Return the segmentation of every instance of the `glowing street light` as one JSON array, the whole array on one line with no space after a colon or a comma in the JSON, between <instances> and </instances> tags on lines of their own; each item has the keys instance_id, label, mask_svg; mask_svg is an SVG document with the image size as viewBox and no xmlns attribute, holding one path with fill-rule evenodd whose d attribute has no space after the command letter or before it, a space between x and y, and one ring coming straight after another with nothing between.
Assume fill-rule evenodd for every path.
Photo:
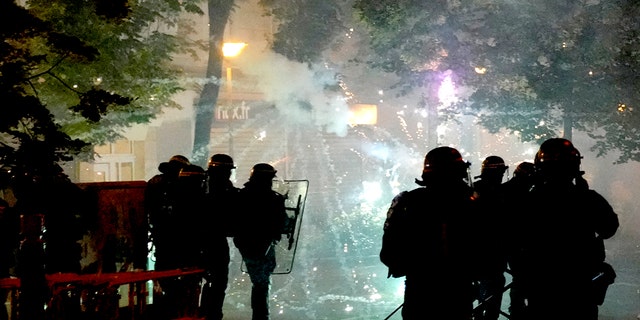
<instances>
[{"instance_id":1,"label":"glowing street light","mask_svg":"<svg viewBox=\"0 0 640 320\"><path fill-rule=\"evenodd\" d=\"M240 55L243 50L247 45L246 43L242 42L223 42L222 53L224 58L232 58ZM232 108L233 98L232 96L233 92L233 85L232 68L230 64L226 67L226 92L228 104L227 108ZM231 118L227 119L228 123L229 143L229 154L233 156L233 141L232 120Z\"/></svg>"},{"instance_id":2,"label":"glowing street light","mask_svg":"<svg viewBox=\"0 0 640 320\"><path fill-rule=\"evenodd\" d=\"M222 50L223 56L228 58L238 56L247 45L246 43L241 42L237 43L233 42L225 42L223 45Z\"/></svg>"}]
</instances>

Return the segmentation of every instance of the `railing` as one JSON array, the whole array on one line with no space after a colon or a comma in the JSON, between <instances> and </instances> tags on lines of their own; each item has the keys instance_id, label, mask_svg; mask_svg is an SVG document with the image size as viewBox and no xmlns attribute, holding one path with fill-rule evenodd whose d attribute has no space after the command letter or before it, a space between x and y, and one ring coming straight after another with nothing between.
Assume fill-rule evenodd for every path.
<instances>
[{"instance_id":1,"label":"railing","mask_svg":"<svg viewBox=\"0 0 640 320\"><path fill-rule=\"evenodd\" d=\"M78 297L77 301L81 304L78 309L84 312L100 312L103 319L138 319L143 317L149 296L147 288L147 282L165 278L173 278L204 273L204 269L177 269L162 271L135 271L97 274L85 274L63 273L46 275L47 284L51 293L50 300L47 307L49 315L54 314L53 319L65 319L63 303L65 297L74 296ZM12 294L8 297L10 301L9 320L21 320L17 311L20 298L21 281L17 278L0 278L0 288ZM128 304L122 309L119 304L119 296L118 288L123 285L128 285ZM123 309L127 314L121 314Z\"/></svg>"}]
</instances>

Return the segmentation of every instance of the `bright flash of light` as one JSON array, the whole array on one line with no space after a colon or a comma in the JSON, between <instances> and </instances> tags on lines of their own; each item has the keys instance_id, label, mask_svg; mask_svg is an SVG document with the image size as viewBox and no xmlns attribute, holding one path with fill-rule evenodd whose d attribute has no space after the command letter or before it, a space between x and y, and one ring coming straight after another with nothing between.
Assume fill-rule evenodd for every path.
<instances>
[{"instance_id":1,"label":"bright flash of light","mask_svg":"<svg viewBox=\"0 0 640 320\"><path fill-rule=\"evenodd\" d=\"M363 181L362 183L363 187L363 191L360 196L360 198L368 202L372 203L381 198L383 192L379 181Z\"/></svg>"},{"instance_id":2,"label":"bright flash of light","mask_svg":"<svg viewBox=\"0 0 640 320\"><path fill-rule=\"evenodd\" d=\"M441 83L440 87L438 91L438 97L441 104L445 106L449 106L454 103L458 100L455 96L455 87L450 75L446 75L446 76Z\"/></svg>"},{"instance_id":3,"label":"bright flash of light","mask_svg":"<svg viewBox=\"0 0 640 320\"><path fill-rule=\"evenodd\" d=\"M623 112L627 110L627 105L623 103L619 103L617 107L617 109L619 112Z\"/></svg>"},{"instance_id":4,"label":"bright flash of light","mask_svg":"<svg viewBox=\"0 0 640 320\"><path fill-rule=\"evenodd\" d=\"M345 309L346 312L350 312L353 311L353 306L347 305Z\"/></svg>"},{"instance_id":5,"label":"bright flash of light","mask_svg":"<svg viewBox=\"0 0 640 320\"><path fill-rule=\"evenodd\" d=\"M228 42L230 43L224 43L222 48L223 56L226 57L233 57L238 56L247 45L246 43L234 43Z\"/></svg>"},{"instance_id":6,"label":"bright flash of light","mask_svg":"<svg viewBox=\"0 0 640 320\"><path fill-rule=\"evenodd\" d=\"M379 293L375 293L370 296L370 300L374 300L373 301L381 299L382 297Z\"/></svg>"},{"instance_id":7,"label":"bright flash of light","mask_svg":"<svg viewBox=\"0 0 640 320\"><path fill-rule=\"evenodd\" d=\"M476 73L481 74L485 74L487 70L485 67L475 67L474 69Z\"/></svg>"},{"instance_id":8,"label":"bright flash of light","mask_svg":"<svg viewBox=\"0 0 640 320\"><path fill-rule=\"evenodd\" d=\"M440 136L444 136L447 130L449 129L445 126L441 125L439 125L436 130L437 135Z\"/></svg>"},{"instance_id":9,"label":"bright flash of light","mask_svg":"<svg viewBox=\"0 0 640 320\"><path fill-rule=\"evenodd\" d=\"M266 138L266 131L261 131L258 136L257 139L257 140L261 141L265 140L263 139Z\"/></svg>"}]
</instances>

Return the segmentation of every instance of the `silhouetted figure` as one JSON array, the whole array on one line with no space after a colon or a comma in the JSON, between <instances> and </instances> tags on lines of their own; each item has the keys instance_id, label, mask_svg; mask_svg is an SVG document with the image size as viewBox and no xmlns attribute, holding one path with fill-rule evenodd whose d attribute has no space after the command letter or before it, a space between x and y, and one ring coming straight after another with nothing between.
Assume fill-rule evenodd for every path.
<instances>
[{"instance_id":1,"label":"silhouetted figure","mask_svg":"<svg viewBox=\"0 0 640 320\"><path fill-rule=\"evenodd\" d=\"M7 278L16 274L12 271L15 268L16 258L15 254L19 243L19 217L15 214L15 210L9 206L8 202L1 198L0 199L0 278ZM9 290L0 288L0 301L2 302L0 306L0 320L5 320L9 319L8 311L4 302L7 301Z\"/></svg>"},{"instance_id":2,"label":"silhouetted figure","mask_svg":"<svg viewBox=\"0 0 640 320\"><path fill-rule=\"evenodd\" d=\"M580 169L581 155L569 140L558 138L553 138L543 142L535 157L536 182L531 191L523 213L525 214L519 233L523 235L522 242L522 284L527 303L528 319L575 319L594 320L598 318L598 305L602 303L607 285L613 282L615 275L612 268L604 262L605 256L603 239L607 239L613 236L617 230L619 223L617 215L607 201L596 191L588 189L586 182L581 177L583 173Z\"/></svg>"},{"instance_id":3,"label":"silhouetted figure","mask_svg":"<svg viewBox=\"0 0 640 320\"><path fill-rule=\"evenodd\" d=\"M506 197L507 218L508 227L506 228L507 236L504 241L507 245L507 258L509 270L512 279L510 286L509 295L510 299L509 310L510 320L517 320L523 319L526 306L525 298L523 294L520 281L521 263L518 258L520 254L519 249L516 245L518 236L516 226L522 223L522 213L528 204L526 199L530 190L534 183L535 168L533 162L521 162L515 169L511 178L503 184Z\"/></svg>"},{"instance_id":4,"label":"silhouetted figure","mask_svg":"<svg viewBox=\"0 0 640 320\"><path fill-rule=\"evenodd\" d=\"M479 236L477 240L477 247L479 258L476 264L478 277L479 300L482 304L477 310L475 319L495 320L499 317L505 283L505 274L507 267L507 256L505 237L507 231L505 197L505 192L502 184L505 173L508 167L501 157L493 155L485 158L482 163L481 174L473 184L478 207L477 213Z\"/></svg>"},{"instance_id":5,"label":"silhouetted figure","mask_svg":"<svg viewBox=\"0 0 640 320\"><path fill-rule=\"evenodd\" d=\"M230 179L235 166L232 158L225 154L215 154L210 159L207 172L208 178L208 190L206 204L208 220L207 226L211 228L204 233L203 244L204 248L203 255L203 266L205 270L205 278L206 282L203 287L202 298L201 302L203 314L206 320L219 320L223 318L223 305L227 288L230 258L229 247L227 238L234 235L232 219L237 213L234 206L238 205L238 196L239 188L235 187Z\"/></svg>"},{"instance_id":6,"label":"silhouetted figure","mask_svg":"<svg viewBox=\"0 0 640 320\"><path fill-rule=\"evenodd\" d=\"M233 240L235 245L240 251L252 284L251 296L252 320L269 320L269 297L271 282L271 276L276 266L275 245L281 238L287 218L284 196L272 190L272 181L276 174L274 167L265 163L258 163L252 168L249 180L240 191L239 211L238 213L241 223Z\"/></svg>"},{"instance_id":7,"label":"silhouetted figure","mask_svg":"<svg viewBox=\"0 0 640 320\"><path fill-rule=\"evenodd\" d=\"M74 290L64 291L52 296L46 283L45 274L66 273L80 273L82 249L79 243L85 231L83 220L89 211L86 193L69 179L60 166L54 164L38 168L28 172L17 170L13 180L13 189L16 200L13 210L20 215L21 222L20 239L20 247L18 254L16 272L21 279L22 294L20 300L20 316L31 319L39 319L42 315L43 300L50 306L45 310L49 317L66 317L71 318L80 316L80 297Z\"/></svg>"},{"instance_id":8,"label":"silhouetted figure","mask_svg":"<svg viewBox=\"0 0 640 320\"><path fill-rule=\"evenodd\" d=\"M469 163L464 161L456 149L448 147L437 147L426 154L421 180L415 180L420 187L410 191L404 191L395 196L389 208L384 226L380 259L389 269L389 277L406 277L402 315L405 320L420 319L458 320L471 318L475 295L472 281L473 253L476 240L472 232L474 228L473 216L476 212L472 189L467 183Z\"/></svg>"},{"instance_id":9,"label":"silhouetted figure","mask_svg":"<svg viewBox=\"0 0 640 320\"><path fill-rule=\"evenodd\" d=\"M160 173L149 180L145 194L145 208L149 218L152 241L155 249L155 270L171 270L200 267L201 263L201 254L202 248L201 237L204 232L203 225L203 212L205 192L204 184L205 178L204 169L190 163L185 156L175 155L168 162L160 163L159 168ZM198 302L200 277L196 274L178 277L159 279L160 290L155 297L154 305L160 308L158 317L169 319L196 315Z\"/></svg>"}]
</instances>

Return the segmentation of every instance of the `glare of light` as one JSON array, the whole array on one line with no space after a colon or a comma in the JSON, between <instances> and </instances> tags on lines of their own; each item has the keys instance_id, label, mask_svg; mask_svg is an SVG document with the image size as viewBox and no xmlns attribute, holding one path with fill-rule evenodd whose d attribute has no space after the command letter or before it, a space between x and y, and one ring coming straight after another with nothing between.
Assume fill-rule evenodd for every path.
<instances>
[{"instance_id":1,"label":"glare of light","mask_svg":"<svg viewBox=\"0 0 640 320\"><path fill-rule=\"evenodd\" d=\"M76 84L75 84L72 86L74 89L79 87L78 86L77 84Z\"/></svg>"},{"instance_id":2,"label":"glare of light","mask_svg":"<svg viewBox=\"0 0 640 320\"><path fill-rule=\"evenodd\" d=\"M382 297L379 293L375 293L370 296L370 300L374 300L373 301L381 299Z\"/></svg>"},{"instance_id":3,"label":"glare of light","mask_svg":"<svg viewBox=\"0 0 640 320\"><path fill-rule=\"evenodd\" d=\"M98 85L103 81L102 77L97 77L94 81L94 85Z\"/></svg>"},{"instance_id":4,"label":"glare of light","mask_svg":"<svg viewBox=\"0 0 640 320\"><path fill-rule=\"evenodd\" d=\"M358 125L367 124L372 125L377 123L377 105L373 104L356 104L349 106L348 123L353 126Z\"/></svg>"},{"instance_id":5,"label":"glare of light","mask_svg":"<svg viewBox=\"0 0 640 320\"><path fill-rule=\"evenodd\" d=\"M626 104L622 103L619 103L617 109L619 112L623 112L626 111L627 107Z\"/></svg>"},{"instance_id":6,"label":"glare of light","mask_svg":"<svg viewBox=\"0 0 640 320\"><path fill-rule=\"evenodd\" d=\"M441 125L437 127L436 130L437 135L442 136L444 136L447 130L449 129L445 126Z\"/></svg>"},{"instance_id":7,"label":"glare of light","mask_svg":"<svg viewBox=\"0 0 640 320\"><path fill-rule=\"evenodd\" d=\"M455 87L452 79L450 74L447 74L442 81L440 86L438 90L438 97L441 104L445 106L448 106L454 103L458 100L455 96Z\"/></svg>"},{"instance_id":8,"label":"glare of light","mask_svg":"<svg viewBox=\"0 0 640 320\"><path fill-rule=\"evenodd\" d=\"M353 307L349 305L347 305L347 307L345 309L346 312L350 312L353 311Z\"/></svg>"},{"instance_id":9,"label":"glare of light","mask_svg":"<svg viewBox=\"0 0 640 320\"><path fill-rule=\"evenodd\" d=\"M475 67L474 69L476 73L481 74L485 74L487 70L485 67Z\"/></svg>"},{"instance_id":10,"label":"glare of light","mask_svg":"<svg viewBox=\"0 0 640 320\"><path fill-rule=\"evenodd\" d=\"M266 130L265 132L264 130L260 132L257 138L257 140L262 141L266 138Z\"/></svg>"},{"instance_id":11,"label":"glare of light","mask_svg":"<svg viewBox=\"0 0 640 320\"><path fill-rule=\"evenodd\" d=\"M378 94L381 95L385 94L384 93L383 90L378 90Z\"/></svg>"},{"instance_id":12,"label":"glare of light","mask_svg":"<svg viewBox=\"0 0 640 320\"><path fill-rule=\"evenodd\" d=\"M590 70L588 73L589 76L593 76L593 71Z\"/></svg>"},{"instance_id":13,"label":"glare of light","mask_svg":"<svg viewBox=\"0 0 640 320\"><path fill-rule=\"evenodd\" d=\"M374 202L381 198L383 191L382 193L382 188L379 181L363 181L362 183L363 187L363 191L360 196L361 199L368 202Z\"/></svg>"},{"instance_id":14,"label":"glare of light","mask_svg":"<svg viewBox=\"0 0 640 320\"><path fill-rule=\"evenodd\" d=\"M222 52L224 57L233 57L238 56L247 45L246 43L238 42L240 43L229 42L225 42L222 48Z\"/></svg>"}]
</instances>

